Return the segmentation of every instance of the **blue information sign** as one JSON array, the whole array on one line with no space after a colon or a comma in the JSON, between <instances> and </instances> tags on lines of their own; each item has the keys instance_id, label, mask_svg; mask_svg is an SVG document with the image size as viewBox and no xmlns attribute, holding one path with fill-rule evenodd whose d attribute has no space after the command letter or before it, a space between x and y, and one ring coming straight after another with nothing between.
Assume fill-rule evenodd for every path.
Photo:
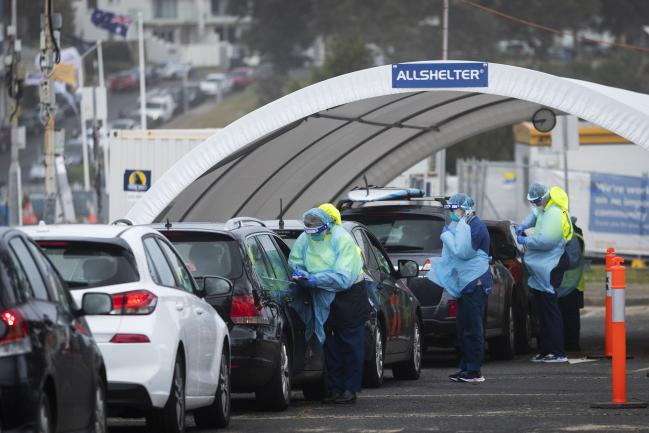
<instances>
[{"instance_id":1,"label":"blue information sign","mask_svg":"<svg viewBox=\"0 0 649 433\"><path fill-rule=\"evenodd\" d=\"M645 177L639 177L612 175L592 173L590 189L590 207L589 230L595 232L618 233L632 235L649 235L649 179Z\"/></svg>"},{"instance_id":2,"label":"blue information sign","mask_svg":"<svg viewBox=\"0 0 649 433\"><path fill-rule=\"evenodd\" d=\"M417 63L397 64L393 65L392 72L392 88L447 88L470 87L488 87L488 63L465 62L463 63Z\"/></svg>"}]
</instances>

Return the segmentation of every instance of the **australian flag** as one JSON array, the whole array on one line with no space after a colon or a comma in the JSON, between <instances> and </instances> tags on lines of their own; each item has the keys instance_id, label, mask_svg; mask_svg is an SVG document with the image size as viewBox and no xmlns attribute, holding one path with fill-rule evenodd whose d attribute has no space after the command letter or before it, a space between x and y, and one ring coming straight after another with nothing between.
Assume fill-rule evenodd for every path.
<instances>
[{"instance_id":1,"label":"australian flag","mask_svg":"<svg viewBox=\"0 0 649 433\"><path fill-rule=\"evenodd\" d=\"M119 36L126 37L129 27L132 22L132 20L126 16L122 15L117 15L111 12L98 9L95 9L92 14L91 20L95 26L99 27Z\"/></svg>"}]
</instances>

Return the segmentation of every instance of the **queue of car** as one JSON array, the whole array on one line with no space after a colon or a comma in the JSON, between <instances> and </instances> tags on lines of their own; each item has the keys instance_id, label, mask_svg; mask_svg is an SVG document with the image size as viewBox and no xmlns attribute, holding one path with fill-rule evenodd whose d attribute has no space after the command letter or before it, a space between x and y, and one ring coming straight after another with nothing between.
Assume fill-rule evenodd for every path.
<instances>
[{"instance_id":1,"label":"queue of car","mask_svg":"<svg viewBox=\"0 0 649 433\"><path fill-rule=\"evenodd\" d=\"M325 394L323 349L313 340L305 341L305 325L298 311L310 298L308 291L291 282L288 261L291 247L304 228L299 220L262 221L242 216L223 223L160 223L149 226L132 226L128 220L108 225L43 225L0 230L0 431L20 431L31 428L39 432L72 431L106 432L106 416L145 418L150 432L183 433L186 415L191 412L198 427L215 428L229 425L231 393L254 393L259 406L269 410L285 410L291 403L292 391L300 388L306 400L321 400ZM365 352L364 387L381 387L386 366L397 380L416 380L420 376L423 353L428 345L453 345L456 305L442 289L423 277L430 267L429 257L442 253L439 235L446 222L443 208L434 201L413 200L412 193L382 188L370 191L360 200L354 195L340 204L344 229L351 234L363 258L363 278L367 288L371 314L365 325ZM522 278L520 255L510 222L486 221L492 238L490 267L495 279L487 310L486 333L490 355L496 359L509 359L529 348L534 323ZM30 401L30 405L17 405L16 401Z\"/></svg>"}]
</instances>

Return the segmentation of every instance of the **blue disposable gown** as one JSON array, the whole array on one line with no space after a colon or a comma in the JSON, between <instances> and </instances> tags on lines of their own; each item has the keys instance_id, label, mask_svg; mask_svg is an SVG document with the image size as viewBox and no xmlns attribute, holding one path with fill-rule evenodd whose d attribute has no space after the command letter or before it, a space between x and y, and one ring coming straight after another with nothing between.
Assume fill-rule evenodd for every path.
<instances>
[{"instance_id":1,"label":"blue disposable gown","mask_svg":"<svg viewBox=\"0 0 649 433\"><path fill-rule=\"evenodd\" d=\"M529 237L525 246L524 263L529 273L528 286L542 292L555 293L555 289L551 284L551 272L557 266L564 251L565 242L563 238L562 219L562 209L551 201L545 209L537 214L530 212L523 222L525 226L534 228L534 233Z\"/></svg>"},{"instance_id":2,"label":"blue disposable gown","mask_svg":"<svg viewBox=\"0 0 649 433\"><path fill-rule=\"evenodd\" d=\"M454 298L459 298L463 290L473 281L486 275L490 277L489 270L489 255L482 249L474 246L472 230L475 225L475 231L482 229L483 223L476 219L474 224L468 225L463 217L459 222L451 222L447 230L442 233L441 238L443 245L441 257L430 257L432 268L426 277L443 288ZM486 277L485 288L488 294L491 287L491 279Z\"/></svg>"},{"instance_id":3,"label":"blue disposable gown","mask_svg":"<svg viewBox=\"0 0 649 433\"><path fill-rule=\"evenodd\" d=\"M294 271L302 271L307 273L316 280L316 288L310 290L311 300L313 308L303 307L304 302L297 302L293 306L304 320L306 325L306 340L314 334L322 344L325 340L324 325L329 315L330 305L333 301L337 292L349 289L353 284L362 280L362 259L359 249L350 234L341 226L331 221L332 225L329 231L322 240L313 240L306 232L300 235L293 246L289 259L289 264Z\"/></svg>"}]
</instances>

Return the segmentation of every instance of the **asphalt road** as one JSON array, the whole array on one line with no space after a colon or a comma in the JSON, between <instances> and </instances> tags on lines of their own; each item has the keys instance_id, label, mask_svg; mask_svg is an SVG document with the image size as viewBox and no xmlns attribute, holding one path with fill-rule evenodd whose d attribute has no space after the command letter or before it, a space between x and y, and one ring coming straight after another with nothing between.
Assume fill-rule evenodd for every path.
<instances>
[{"instance_id":1,"label":"asphalt road","mask_svg":"<svg viewBox=\"0 0 649 433\"><path fill-rule=\"evenodd\" d=\"M487 362L482 370L487 382L474 385L449 382L447 376L456 370L452 354L438 351L427 353L421 378L417 381L394 381L388 371L384 387L374 390L364 390L356 404L348 406L335 406L304 402L298 392L294 394L294 403L287 411L279 413L259 411L250 395L234 395L233 414L228 432L296 432L311 433L346 432L529 432L624 432L649 431L649 409L624 410L620 409L604 410L589 408L591 402L611 401L610 360L579 362L578 356L571 357L572 364L536 364L529 362L529 356L521 356L513 361ZM628 352L634 356L627 364L627 393L629 400L649 400L649 378L645 375L649 369L649 307L628 307L627 312ZM603 309L590 308L582 312L582 345L586 353L599 354L603 348ZM111 433L141 433L145 431L141 421L110 419ZM190 427L189 432L207 432Z\"/></svg>"}]
</instances>

